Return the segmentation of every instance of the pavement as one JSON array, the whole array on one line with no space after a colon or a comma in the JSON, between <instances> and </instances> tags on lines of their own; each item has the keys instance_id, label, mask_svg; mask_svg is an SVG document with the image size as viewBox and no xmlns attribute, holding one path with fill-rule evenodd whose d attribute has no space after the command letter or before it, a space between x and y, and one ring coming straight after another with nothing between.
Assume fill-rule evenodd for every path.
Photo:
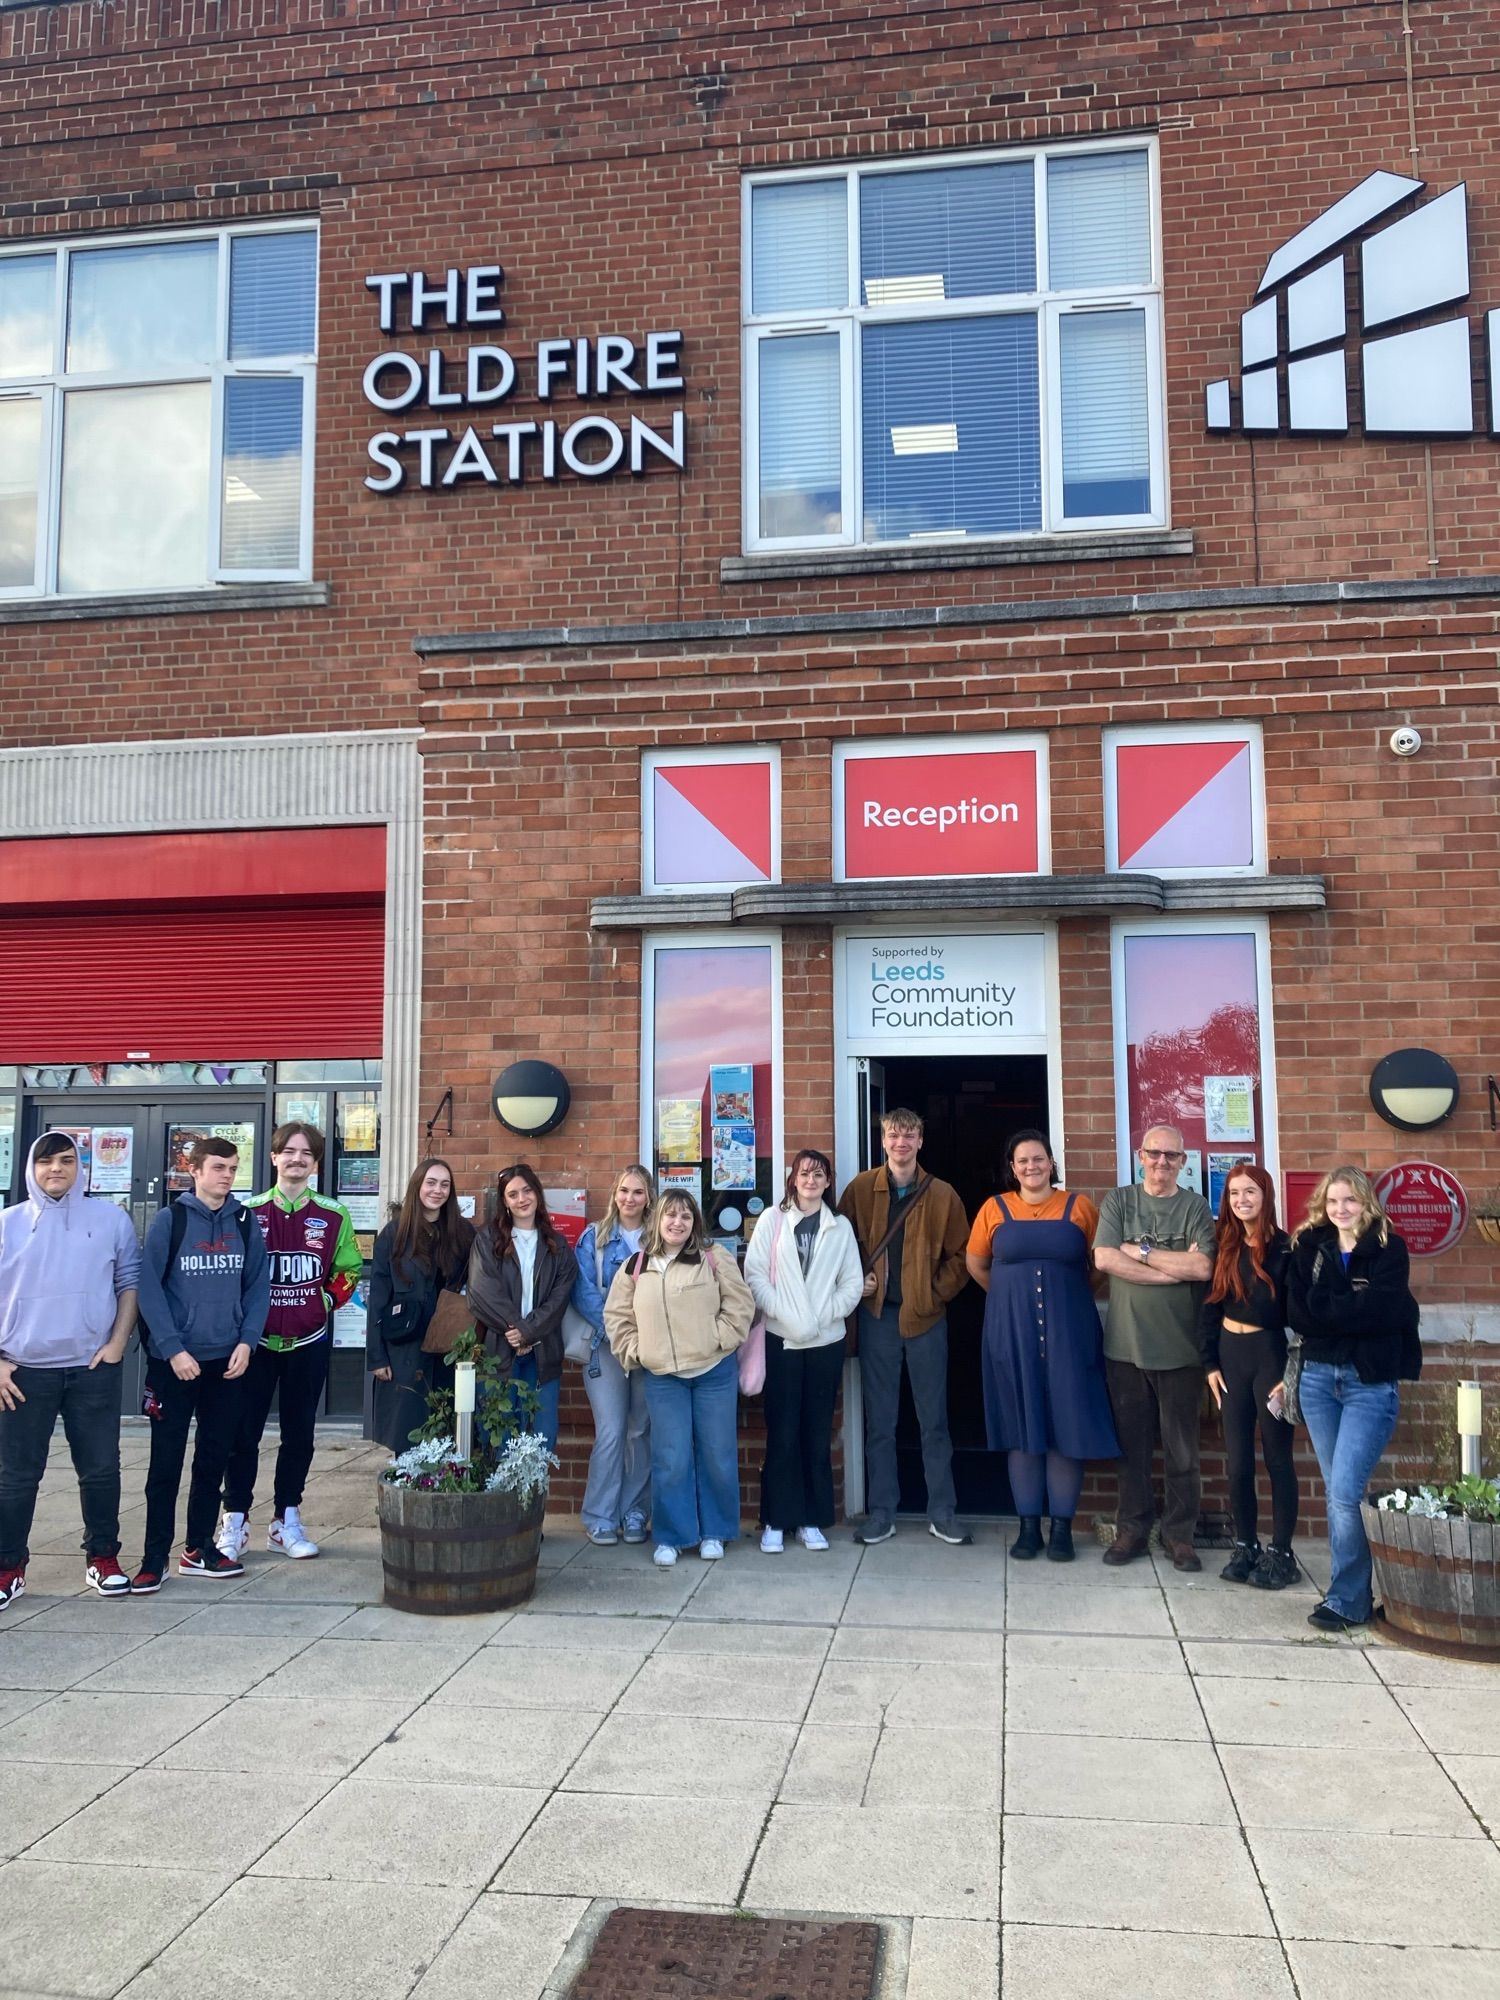
<instances>
[{"instance_id":1,"label":"pavement","mask_svg":"<svg viewBox=\"0 0 1500 2000\"><path fill-rule=\"evenodd\" d=\"M572 1522L549 1523L536 1599L524 1611L459 1621L383 1610L372 1482L385 1454L346 1435L322 1439L303 1511L325 1554L299 1563L255 1547L242 1584L173 1578L156 1597L114 1603L83 1591L75 1485L60 1445L41 1497L28 1595L0 1615L0 1994L165 2000L468 1999L559 2000L608 1912L620 1902L881 1919L881 2000L1288 2000L1496 2000L1500 1986L1500 1673L1310 1632L1311 1586L1265 1595L1204 1575L1184 1578L1155 1556L1109 1571L1088 1543L1073 1566L1010 1562L1006 1523L978 1523L973 1548L947 1549L912 1521L887 1545L863 1551L841 1530L826 1555L734 1544L723 1562L654 1570L648 1548L593 1549ZM128 1502L144 1477L146 1438L133 1428L124 1442ZM139 1557L140 1503L126 1513L124 1560Z\"/></svg>"}]
</instances>

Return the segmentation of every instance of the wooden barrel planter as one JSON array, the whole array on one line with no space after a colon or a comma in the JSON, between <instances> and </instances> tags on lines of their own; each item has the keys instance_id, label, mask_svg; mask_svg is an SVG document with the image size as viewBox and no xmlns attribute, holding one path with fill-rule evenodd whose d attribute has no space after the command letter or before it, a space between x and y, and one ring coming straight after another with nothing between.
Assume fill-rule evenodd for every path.
<instances>
[{"instance_id":1,"label":"wooden barrel planter","mask_svg":"<svg viewBox=\"0 0 1500 2000\"><path fill-rule=\"evenodd\" d=\"M1500 1525L1473 1522L1465 1518L1429 1518L1395 1510L1383 1510L1366 1501L1361 1509L1390 1637L1424 1648L1500 1660Z\"/></svg>"},{"instance_id":2,"label":"wooden barrel planter","mask_svg":"<svg viewBox=\"0 0 1500 2000\"><path fill-rule=\"evenodd\" d=\"M540 1493L523 1509L514 1495L501 1491L458 1494L424 1491L383 1481L377 1482L385 1603L393 1608L430 1615L457 1615L513 1608L527 1602L534 1593L546 1497Z\"/></svg>"}]
</instances>

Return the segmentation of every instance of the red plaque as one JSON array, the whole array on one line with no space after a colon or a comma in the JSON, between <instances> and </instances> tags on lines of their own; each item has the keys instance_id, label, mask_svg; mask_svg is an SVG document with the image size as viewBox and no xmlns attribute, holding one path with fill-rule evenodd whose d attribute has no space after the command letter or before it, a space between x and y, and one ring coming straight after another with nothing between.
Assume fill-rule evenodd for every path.
<instances>
[{"instance_id":1,"label":"red plaque","mask_svg":"<svg viewBox=\"0 0 1500 2000\"><path fill-rule=\"evenodd\" d=\"M1469 1210L1466 1192L1454 1176L1442 1166L1421 1161L1400 1163L1384 1170L1374 1182L1378 1198L1413 1256L1435 1256L1454 1248L1467 1226Z\"/></svg>"}]
</instances>

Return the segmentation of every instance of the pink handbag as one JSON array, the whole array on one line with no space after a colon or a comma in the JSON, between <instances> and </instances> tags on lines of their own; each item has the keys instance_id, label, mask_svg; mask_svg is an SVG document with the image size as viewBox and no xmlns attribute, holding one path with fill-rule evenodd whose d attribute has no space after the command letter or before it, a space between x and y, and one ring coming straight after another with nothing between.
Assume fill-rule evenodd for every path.
<instances>
[{"instance_id":1,"label":"pink handbag","mask_svg":"<svg viewBox=\"0 0 1500 2000\"><path fill-rule=\"evenodd\" d=\"M739 1388L742 1395L755 1396L763 1393L766 1376L766 1326L762 1313L753 1321L745 1340L738 1351ZM770 1277L773 1288L776 1282L780 1238L782 1231L778 1210L777 1223L770 1252Z\"/></svg>"}]
</instances>

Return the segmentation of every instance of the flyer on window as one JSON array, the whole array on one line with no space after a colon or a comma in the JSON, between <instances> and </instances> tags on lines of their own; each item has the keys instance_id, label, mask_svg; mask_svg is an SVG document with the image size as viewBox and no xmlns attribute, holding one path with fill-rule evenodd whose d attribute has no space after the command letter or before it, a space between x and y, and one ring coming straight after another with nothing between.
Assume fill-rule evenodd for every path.
<instances>
[{"instance_id":1,"label":"flyer on window","mask_svg":"<svg viewBox=\"0 0 1500 2000\"><path fill-rule=\"evenodd\" d=\"M1206 1136L1210 1144L1251 1143L1255 1138L1254 1099L1254 1079L1247 1075L1235 1076L1207 1076L1203 1079L1204 1111Z\"/></svg>"},{"instance_id":2,"label":"flyer on window","mask_svg":"<svg viewBox=\"0 0 1500 2000\"><path fill-rule=\"evenodd\" d=\"M683 1164L700 1162L703 1156L701 1106L700 1099L664 1098L658 1101L658 1157L660 1161Z\"/></svg>"},{"instance_id":3,"label":"flyer on window","mask_svg":"<svg viewBox=\"0 0 1500 2000\"><path fill-rule=\"evenodd\" d=\"M710 1070L710 1091L713 1123L753 1123L753 1067L747 1064L713 1065Z\"/></svg>"},{"instance_id":4,"label":"flyer on window","mask_svg":"<svg viewBox=\"0 0 1500 2000\"><path fill-rule=\"evenodd\" d=\"M97 1126L91 1130L92 1153L91 1191L97 1193L129 1192L132 1184L134 1131L132 1126Z\"/></svg>"},{"instance_id":5,"label":"flyer on window","mask_svg":"<svg viewBox=\"0 0 1500 2000\"><path fill-rule=\"evenodd\" d=\"M255 1126L248 1122L217 1124L213 1128L213 1136L227 1140L236 1146L238 1159L232 1190L236 1194L254 1191L256 1185Z\"/></svg>"},{"instance_id":6,"label":"flyer on window","mask_svg":"<svg viewBox=\"0 0 1500 2000\"><path fill-rule=\"evenodd\" d=\"M685 1193L697 1201L701 1195L701 1165L695 1163L689 1166L679 1165L662 1165L657 1176L659 1195L671 1192Z\"/></svg>"},{"instance_id":7,"label":"flyer on window","mask_svg":"<svg viewBox=\"0 0 1500 2000\"><path fill-rule=\"evenodd\" d=\"M340 1201L350 1219L351 1226L357 1231L374 1231L379 1229L379 1194L341 1196Z\"/></svg>"},{"instance_id":8,"label":"flyer on window","mask_svg":"<svg viewBox=\"0 0 1500 2000\"><path fill-rule=\"evenodd\" d=\"M1225 1186L1234 1169L1246 1157L1241 1151L1209 1151L1208 1156L1209 1186L1207 1199L1217 1216Z\"/></svg>"},{"instance_id":9,"label":"flyer on window","mask_svg":"<svg viewBox=\"0 0 1500 2000\"><path fill-rule=\"evenodd\" d=\"M753 1125L741 1123L715 1123L712 1128L712 1187L713 1191L752 1190L755 1186L755 1133Z\"/></svg>"},{"instance_id":10,"label":"flyer on window","mask_svg":"<svg viewBox=\"0 0 1500 2000\"><path fill-rule=\"evenodd\" d=\"M380 1176L380 1163L377 1155L341 1155L338 1170L338 1192L340 1200L351 1194L378 1194Z\"/></svg>"},{"instance_id":11,"label":"flyer on window","mask_svg":"<svg viewBox=\"0 0 1500 2000\"><path fill-rule=\"evenodd\" d=\"M364 1347L366 1343L368 1288L366 1281L361 1279L347 1303L336 1311L333 1317L332 1343L334 1347Z\"/></svg>"}]
</instances>

